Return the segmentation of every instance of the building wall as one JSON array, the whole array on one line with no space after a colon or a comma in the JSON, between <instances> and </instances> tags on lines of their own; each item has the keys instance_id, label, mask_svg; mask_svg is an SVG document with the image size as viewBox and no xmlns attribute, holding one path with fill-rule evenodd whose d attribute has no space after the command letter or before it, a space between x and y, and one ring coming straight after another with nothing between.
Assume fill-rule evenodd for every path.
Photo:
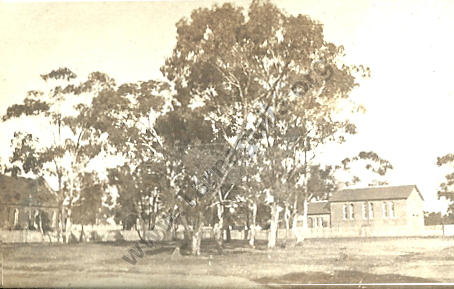
<instances>
[{"instance_id":1,"label":"building wall","mask_svg":"<svg viewBox=\"0 0 454 289\"><path fill-rule=\"evenodd\" d=\"M309 228L328 227L332 226L331 225L330 219L330 215L328 214L319 214L315 215L308 215L308 224Z\"/></svg>"},{"instance_id":2,"label":"building wall","mask_svg":"<svg viewBox=\"0 0 454 289\"><path fill-rule=\"evenodd\" d=\"M38 207L11 206L0 205L0 229L14 230L15 229L27 229L29 223L33 223L37 225L36 217L38 213L46 214L46 215L50 222L51 227L55 228L56 224L52 219L54 215L59 212L56 208Z\"/></svg>"},{"instance_id":3,"label":"building wall","mask_svg":"<svg viewBox=\"0 0 454 289\"><path fill-rule=\"evenodd\" d=\"M354 227L358 228L365 227L374 227L375 229L386 228L397 226L402 226L407 224L407 214L408 209L406 200L386 200L384 201L371 201L365 202L361 201L349 202L334 202L330 203L331 215L331 227ZM347 205L347 218L344 218L344 205ZM351 218L350 211L350 206L353 206L353 218ZM386 206L386 213L384 212L383 205L384 203ZM363 215L363 205L365 205L365 215ZM372 206L373 214L370 214L370 206ZM395 213L391 213L392 210Z\"/></svg>"},{"instance_id":4,"label":"building wall","mask_svg":"<svg viewBox=\"0 0 454 289\"><path fill-rule=\"evenodd\" d=\"M445 225L443 229L443 225L431 226L425 226L422 230L418 231L410 229L408 225L401 226L389 227L385 230L376 230L372 227L366 227L361 231L353 227L333 228L314 228L306 230L304 237L307 238L351 238L374 237L407 237L411 236L420 237L431 237L454 236L454 225Z\"/></svg>"},{"instance_id":5,"label":"building wall","mask_svg":"<svg viewBox=\"0 0 454 289\"><path fill-rule=\"evenodd\" d=\"M415 188L407 200L407 218L409 227L416 231L419 231L424 229L424 218L423 205L423 201L418 192Z\"/></svg>"}]
</instances>

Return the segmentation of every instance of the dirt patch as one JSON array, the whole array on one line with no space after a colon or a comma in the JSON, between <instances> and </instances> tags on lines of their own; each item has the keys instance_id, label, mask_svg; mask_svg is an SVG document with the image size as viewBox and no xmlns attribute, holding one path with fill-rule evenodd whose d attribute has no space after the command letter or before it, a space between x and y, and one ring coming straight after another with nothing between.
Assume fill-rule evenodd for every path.
<instances>
[{"instance_id":1,"label":"dirt patch","mask_svg":"<svg viewBox=\"0 0 454 289\"><path fill-rule=\"evenodd\" d=\"M438 282L435 280L395 274L374 274L357 271L336 271L332 274L321 272L298 272L282 275L283 276L266 277L254 280L254 281L272 288L302 288L303 284L353 284L376 283L434 283ZM402 286L402 288L408 288L408 286ZM357 289L359 285L355 285ZM377 288L381 288L377 284ZM438 286L435 288L443 288Z\"/></svg>"},{"instance_id":2,"label":"dirt patch","mask_svg":"<svg viewBox=\"0 0 454 289\"><path fill-rule=\"evenodd\" d=\"M186 250L177 258L172 258L171 254L179 242L157 242L150 246L138 243L144 254L143 258L137 258L137 264L133 265L126 262L122 259L137 242L66 244L65 245L29 244L9 246L10 251L4 259L4 285L12 287L36 286L45 287L51 286L56 287L72 286L77 287L126 287L185 288L189 287L198 288L242 288L246 287L255 288L259 285L268 288L281 288L285 285L270 286L267 284L353 283L412 282L454 282L452 271L454 264L450 259L454 254L453 239L436 239L425 239L319 240L307 240L300 246L285 249L279 248L268 250L265 241L260 240L253 250L245 240L236 240L226 243L223 255L218 255L215 241L205 239L202 243L202 255L197 257L190 256ZM355 289L365 287L356 285Z\"/></svg>"}]
</instances>

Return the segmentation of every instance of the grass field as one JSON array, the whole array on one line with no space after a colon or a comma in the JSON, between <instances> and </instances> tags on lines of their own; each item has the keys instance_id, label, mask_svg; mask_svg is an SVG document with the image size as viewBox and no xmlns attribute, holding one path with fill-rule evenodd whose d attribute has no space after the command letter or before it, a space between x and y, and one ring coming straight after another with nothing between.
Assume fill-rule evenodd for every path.
<instances>
[{"instance_id":1,"label":"grass field","mask_svg":"<svg viewBox=\"0 0 454 289\"><path fill-rule=\"evenodd\" d=\"M284 284L294 283L350 283L403 282L454 282L454 238L369 238L367 239L332 239L306 240L303 245L284 249L267 250L265 242L259 242L257 249L250 249L244 241L233 241L227 245L224 255L217 255L213 242L207 241L202 243L203 255L198 257L188 256L170 257L176 243L168 242L158 243L149 248L141 244L144 254L134 266L121 259L135 243L90 243L65 245L33 244L4 245L3 286L8 287L36 286L43 287L111 287L199 288L246 288L289 287ZM278 286L269 284L283 284Z\"/></svg>"}]
</instances>

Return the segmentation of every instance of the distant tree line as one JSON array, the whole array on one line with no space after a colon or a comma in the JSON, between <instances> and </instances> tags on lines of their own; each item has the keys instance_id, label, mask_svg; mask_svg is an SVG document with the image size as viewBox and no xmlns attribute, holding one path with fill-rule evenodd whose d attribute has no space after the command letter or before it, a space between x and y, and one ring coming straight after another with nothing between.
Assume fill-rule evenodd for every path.
<instances>
[{"instance_id":1,"label":"distant tree line","mask_svg":"<svg viewBox=\"0 0 454 289\"><path fill-rule=\"evenodd\" d=\"M449 225L454 224L454 214L451 213L447 215L444 215L440 212L425 212L424 217L424 223L426 226L441 225Z\"/></svg>"}]
</instances>

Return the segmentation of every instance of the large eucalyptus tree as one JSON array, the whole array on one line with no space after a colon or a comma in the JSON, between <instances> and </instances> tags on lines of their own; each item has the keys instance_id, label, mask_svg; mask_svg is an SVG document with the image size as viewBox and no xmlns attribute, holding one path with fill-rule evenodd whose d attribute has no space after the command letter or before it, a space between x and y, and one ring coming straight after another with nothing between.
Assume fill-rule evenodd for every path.
<instances>
[{"instance_id":1,"label":"large eucalyptus tree","mask_svg":"<svg viewBox=\"0 0 454 289\"><path fill-rule=\"evenodd\" d=\"M76 74L67 68L60 68L40 76L45 82L45 89L29 91L21 104L15 104L9 107L2 121L11 121L15 119L21 130L15 133L12 141L13 145L13 153L10 159L11 164L8 169L15 175L29 173L43 178L50 183L55 183L55 197L60 209L59 218L59 240L69 242L71 231L72 207L79 199L84 177L90 170L89 164L98 156L102 154L106 143L105 127L109 125L98 118L101 108L96 105L96 100L115 86L115 81L103 73L97 72L91 73L85 81L78 80ZM27 120L36 122L32 127L24 125ZM32 128L40 128L40 130L31 132Z\"/></svg>"},{"instance_id":2,"label":"large eucalyptus tree","mask_svg":"<svg viewBox=\"0 0 454 289\"><path fill-rule=\"evenodd\" d=\"M282 11L268 1L252 1L247 11L228 3L208 9L196 9L188 19L181 19L177 24L177 41L172 55L161 69L168 79L175 84L176 98L183 106L198 105L203 116L212 122L215 128L231 146L229 152L222 161L221 176L213 189L218 197L220 222L222 227L224 195L220 192L235 162L232 155L246 143L268 140L275 153L282 149L302 152L305 156L298 166L281 168L282 173L270 188L274 193L288 178L292 179L293 185L289 185L288 191L294 191L291 187L297 183L299 177L307 178L309 163L318 146L330 140L344 141L343 133L355 133L355 127L344 119L334 119L340 103L347 103L351 90L357 85L354 74L367 72L360 67L348 66L342 62L343 48L325 40L322 24L304 15L293 16ZM307 200L308 194L304 188L301 196L293 192L292 206L297 203L297 197ZM278 168L274 167L270 175L279 176ZM291 143L288 136L292 134L297 136ZM353 104L348 107L354 111L358 107ZM254 134L258 134L263 138L250 138ZM282 160L274 159L277 164Z\"/></svg>"}]
</instances>

